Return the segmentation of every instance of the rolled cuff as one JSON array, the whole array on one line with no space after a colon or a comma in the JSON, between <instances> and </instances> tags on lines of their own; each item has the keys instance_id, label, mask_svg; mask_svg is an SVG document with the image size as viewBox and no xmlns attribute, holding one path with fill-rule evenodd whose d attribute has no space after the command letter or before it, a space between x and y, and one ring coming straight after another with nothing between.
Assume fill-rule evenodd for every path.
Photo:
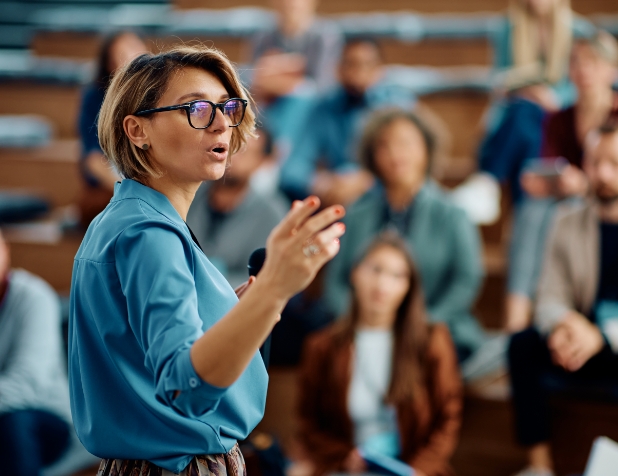
<instances>
[{"instance_id":1,"label":"rolled cuff","mask_svg":"<svg viewBox=\"0 0 618 476\"><path fill-rule=\"evenodd\" d=\"M191 361L190 352L191 348L187 347L180 352L175 361L176 372L173 377L168 378L158 386L157 396L159 400L173 408L181 414L191 418L198 418L209 412L216 410L219 402L229 387L217 387L202 380L195 370ZM174 398L177 391L181 392Z\"/></svg>"}]
</instances>

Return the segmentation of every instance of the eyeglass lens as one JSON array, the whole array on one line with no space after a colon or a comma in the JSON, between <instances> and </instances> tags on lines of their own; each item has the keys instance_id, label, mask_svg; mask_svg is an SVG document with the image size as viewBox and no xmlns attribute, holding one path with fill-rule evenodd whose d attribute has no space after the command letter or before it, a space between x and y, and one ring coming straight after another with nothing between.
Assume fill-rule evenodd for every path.
<instances>
[{"instance_id":1,"label":"eyeglass lens","mask_svg":"<svg viewBox=\"0 0 618 476\"><path fill-rule=\"evenodd\" d=\"M192 125L196 128L204 128L210 125L210 123L214 115L213 112L213 106L209 102L203 101L197 101L199 102L192 103L189 111ZM238 100L230 100L225 102L223 107L225 116L231 126L237 126L243 120L244 104Z\"/></svg>"}]
</instances>

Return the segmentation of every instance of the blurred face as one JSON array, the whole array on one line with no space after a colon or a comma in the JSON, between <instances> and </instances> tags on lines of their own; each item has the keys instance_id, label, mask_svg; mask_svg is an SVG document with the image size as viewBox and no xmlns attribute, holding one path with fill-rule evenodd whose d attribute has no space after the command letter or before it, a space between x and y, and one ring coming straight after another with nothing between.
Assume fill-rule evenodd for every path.
<instances>
[{"instance_id":1,"label":"blurred face","mask_svg":"<svg viewBox=\"0 0 618 476\"><path fill-rule=\"evenodd\" d=\"M109 71L113 72L127 64L135 58L149 51L143 41L138 36L128 33L120 36L114 41L110 49L109 59L109 63L108 65Z\"/></svg>"},{"instance_id":2,"label":"blurred face","mask_svg":"<svg viewBox=\"0 0 618 476\"><path fill-rule=\"evenodd\" d=\"M410 271L406 260L400 251L388 245L384 245L375 249L354 269L351 279L355 295L358 301L361 319L360 324L384 327L392 327L395 321L397 311L401 305L409 289Z\"/></svg>"},{"instance_id":3,"label":"blurred face","mask_svg":"<svg viewBox=\"0 0 618 476\"><path fill-rule=\"evenodd\" d=\"M264 151L266 139L262 136L257 138L248 140L245 148L233 156L230 162L230 166L226 172L224 180L231 180L235 182L247 183L256 170L269 158Z\"/></svg>"},{"instance_id":4,"label":"blurred face","mask_svg":"<svg viewBox=\"0 0 618 476\"><path fill-rule=\"evenodd\" d=\"M174 181L180 184L201 182L207 180L216 180L222 177L226 169L230 141L233 129L228 120L218 108L213 123L206 129L194 129L189 125L185 109L155 113L149 117L128 116L125 120L125 130L132 127L129 118L134 118L135 128L141 127L144 135L144 142L150 145L148 153L154 162ZM184 68L173 75L165 92L156 107L162 107L181 104L197 99L205 99L219 104L229 98L229 94L216 76L203 70L195 68Z\"/></svg>"},{"instance_id":5,"label":"blurred face","mask_svg":"<svg viewBox=\"0 0 618 476\"><path fill-rule=\"evenodd\" d=\"M382 180L387 187L409 187L414 188L425 180L428 163L427 150L423 136L415 124L404 118L400 118L393 121L382 129L377 138L374 149L374 158L376 167Z\"/></svg>"},{"instance_id":6,"label":"blurred face","mask_svg":"<svg viewBox=\"0 0 618 476\"><path fill-rule=\"evenodd\" d=\"M521 0L526 7L536 16L541 18L550 15L555 8L558 4L560 0Z\"/></svg>"},{"instance_id":7,"label":"blurred face","mask_svg":"<svg viewBox=\"0 0 618 476\"><path fill-rule=\"evenodd\" d=\"M380 54L376 46L370 43L354 43L346 47L344 51L340 66L340 80L344 88L349 91L356 94L362 94L377 82L382 74L382 70Z\"/></svg>"},{"instance_id":8,"label":"blurred face","mask_svg":"<svg viewBox=\"0 0 618 476\"><path fill-rule=\"evenodd\" d=\"M314 17L317 5L317 0L272 0L273 8L279 12L281 22L285 25L289 25L293 27L297 25L305 24Z\"/></svg>"},{"instance_id":9,"label":"blurred face","mask_svg":"<svg viewBox=\"0 0 618 476\"><path fill-rule=\"evenodd\" d=\"M613 65L604 59L590 46L584 43L576 43L573 48L570 66L570 77L580 93L585 94L601 89L606 91L611 89L616 76L616 70Z\"/></svg>"},{"instance_id":10,"label":"blurred face","mask_svg":"<svg viewBox=\"0 0 618 476\"><path fill-rule=\"evenodd\" d=\"M604 135L590 139L587 148L584 166L590 182L591 187L595 195L601 203L609 204L618 201L618 133Z\"/></svg>"},{"instance_id":11,"label":"blurred face","mask_svg":"<svg viewBox=\"0 0 618 476\"><path fill-rule=\"evenodd\" d=\"M0 232L0 284L7 277L10 267L10 259L9 248L7 244L4 240L2 235Z\"/></svg>"}]
</instances>

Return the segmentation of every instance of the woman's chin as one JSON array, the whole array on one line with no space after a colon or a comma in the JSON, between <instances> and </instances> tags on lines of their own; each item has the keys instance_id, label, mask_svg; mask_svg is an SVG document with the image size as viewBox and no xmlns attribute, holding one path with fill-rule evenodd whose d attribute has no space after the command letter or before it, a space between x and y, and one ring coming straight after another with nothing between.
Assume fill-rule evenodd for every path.
<instances>
[{"instance_id":1,"label":"woman's chin","mask_svg":"<svg viewBox=\"0 0 618 476\"><path fill-rule=\"evenodd\" d=\"M225 173L227 167L225 163L217 164L209 164L203 172L201 179L203 181L215 181L221 179Z\"/></svg>"}]
</instances>

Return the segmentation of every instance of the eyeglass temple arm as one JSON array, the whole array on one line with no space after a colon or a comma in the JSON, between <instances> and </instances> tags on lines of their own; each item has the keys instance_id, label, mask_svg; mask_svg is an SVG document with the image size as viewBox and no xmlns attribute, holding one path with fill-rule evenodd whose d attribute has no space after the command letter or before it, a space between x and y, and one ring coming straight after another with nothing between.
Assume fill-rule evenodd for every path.
<instances>
[{"instance_id":1,"label":"eyeglass temple arm","mask_svg":"<svg viewBox=\"0 0 618 476\"><path fill-rule=\"evenodd\" d=\"M134 114L134 115L139 116L153 113L158 112L163 112L172 110L185 109L186 109L190 106L186 104L181 104L183 105L178 105L170 106L159 108L151 109L140 111Z\"/></svg>"}]
</instances>

